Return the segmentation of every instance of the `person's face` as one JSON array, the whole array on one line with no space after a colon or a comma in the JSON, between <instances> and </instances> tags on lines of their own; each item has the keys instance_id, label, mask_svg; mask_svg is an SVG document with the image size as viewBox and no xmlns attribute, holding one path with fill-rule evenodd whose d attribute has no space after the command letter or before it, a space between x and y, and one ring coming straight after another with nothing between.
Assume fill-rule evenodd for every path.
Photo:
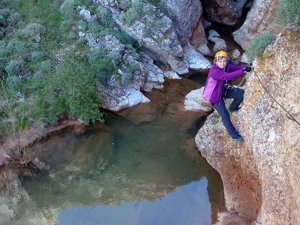
<instances>
[{"instance_id":1,"label":"person's face","mask_svg":"<svg viewBox=\"0 0 300 225\"><path fill-rule=\"evenodd\" d=\"M227 59L228 58L224 57L220 59L216 62L217 66L221 69L225 69L225 68L227 64Z\"/></svg>"}]
</instances>

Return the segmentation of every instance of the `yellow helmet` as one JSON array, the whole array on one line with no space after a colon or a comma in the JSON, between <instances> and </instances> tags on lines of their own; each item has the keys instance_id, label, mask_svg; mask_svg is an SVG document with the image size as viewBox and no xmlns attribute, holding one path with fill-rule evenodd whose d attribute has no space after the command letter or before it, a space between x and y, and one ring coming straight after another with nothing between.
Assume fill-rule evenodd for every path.
<instances>
[{"instance_id":1,"label":"yellow helmet","mask_svg":"<svg viewBox=\"0 0 300 225\"><path fill-rule=\"evenodd\" d=\"M222 50L221 50L217 52L216 51L215 58L215 59L219 57L226 57L227 59L228 55L227 52L226 52Z\"/></svg>"}]
</instances>

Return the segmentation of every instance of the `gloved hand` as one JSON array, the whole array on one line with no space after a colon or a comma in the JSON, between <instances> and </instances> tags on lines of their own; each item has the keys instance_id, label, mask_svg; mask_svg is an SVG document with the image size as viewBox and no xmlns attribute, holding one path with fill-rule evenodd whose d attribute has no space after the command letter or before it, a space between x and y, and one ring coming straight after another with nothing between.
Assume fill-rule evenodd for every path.
<instances>
[{"instance_id":1,"label":"gloved hand","mask_svg":"<svg viewBox=\"0 0 300 225\"><path fill-rule=\"evenodd\" d=\"M243 70L245 72L251 72L252 68L253 67L246 66L248 67L244 67Z\"/></svg>"}]
</instances>

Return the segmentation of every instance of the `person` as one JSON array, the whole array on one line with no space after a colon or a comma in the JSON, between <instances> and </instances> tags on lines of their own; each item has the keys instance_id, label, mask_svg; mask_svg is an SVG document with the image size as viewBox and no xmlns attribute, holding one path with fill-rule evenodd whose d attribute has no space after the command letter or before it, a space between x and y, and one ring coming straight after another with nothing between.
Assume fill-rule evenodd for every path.
<instances>
[{"instance_id":1,"label":"person","mask_svg":"<svg viewBox=\"0 0 300 225\"><path fill-rule=\"evenodd\" d=\"M244 94L244 90L240 88L233 87L229 85L228 81L234 80L239 77L244 75L247 72L251 72L251 67L245 66L239 66L233 65L228 63L228 56L227 52L223 51L218 51L215 55L214 64L210 70L208 76L203 93L203 98L211 103L216 111L220 114L223 123L228 133L234 140L239 142L243 141L243 137L241 136L233 125L231 120L230 115L225 105L224 99L229 98L233 98L233 101L229 107L229 111L235 111L239 110L239 106L243 100Z\"/></svg>"}]
</instances>

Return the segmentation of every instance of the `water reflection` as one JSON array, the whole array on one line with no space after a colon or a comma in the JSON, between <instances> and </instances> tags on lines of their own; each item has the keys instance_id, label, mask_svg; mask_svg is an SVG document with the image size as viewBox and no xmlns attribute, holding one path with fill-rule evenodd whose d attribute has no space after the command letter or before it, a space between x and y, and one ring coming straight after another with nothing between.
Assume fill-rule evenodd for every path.
<instances>
[{"instance_id":1,"label":"water reflection","mask_svg":"<svg viewBox=\"0 0 300 225\"><path fill-rule=\"evenodd\" d=\"M183 107L184 96L192 89L196 88L200 85L190 80L182 80L165 84L166 88L162 90L156 90L146 95L152 100L150 104L143 104L123 111L118 115L107 114L106 124L100 124L94 127L90 127L88 131L82 134L67 133L56 136L44 143L40 143L28 152L38 156L40 160L50 167L48 171L39 172L29 176L25 175L20 177L21 183L19 192L23 192L25 197L15 203L5 203L13 213L8 224L21 225L56 225L58 221L62 224L104 224L108 225L139 224L172 224L206 225L216 222L217 214L223 206L223 187L219 176L200 155L194 144L194 138L195 134L204 121L198 113L184 112ZM8 196L6 200L15 199Z\"/></svg>"},{"instance_id":2,"label":"water reflection","mask_svg":"<svg viewBox=\"0 0 300 225\"><path fill-rule=\"evenodd\" d=\"M193 182L179 188L175 191L163 197L151 201L147 200L139 201L134 201L117 205L101 205L94 207L75 207L63 209L58 218L60 225L155 225L165 225L169 224L176 225L207 225L212 224L211 217L211 208L207 188L208 183L206 178Z\"/></svg>"}]
</instances>

